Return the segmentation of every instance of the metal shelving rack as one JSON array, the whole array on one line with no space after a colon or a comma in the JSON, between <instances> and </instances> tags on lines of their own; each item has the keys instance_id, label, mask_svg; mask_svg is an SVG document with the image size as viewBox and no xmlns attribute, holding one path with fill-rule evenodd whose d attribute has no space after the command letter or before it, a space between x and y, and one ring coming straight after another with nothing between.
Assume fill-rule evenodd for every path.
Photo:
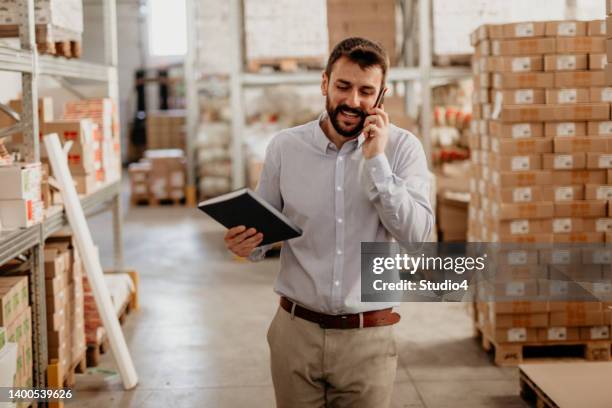
<instances>
[{"instance_id":1,"label":"metal shelving rack","mask_svg":"<svg viewBox=\"0 0 612 408\"><path fill-rule=\"evenodd\" d=\"M232 62L229 75L231 106L233 117L231 128L232 183L234 189L244 187L245 183L245 166L242 137L245 121L245 113L243 97L243 90L248 87L259 87L285 84L306 85L320 84L321 76L320 72L277 73L244 73L243 68L243 31L242 0L231 0L230 22L233 48L224 52L232 52ZM471 77L471 70L466 67L437 68L432 66L431 31L431 0L416 0L418 4L419 48L419 67L399 67L391 69L388 76L388 83L403 83L406 89L414 89L414 83L421 83L421 104L420 109L422 125L420 131L427 157L431 157L430 125L432 116L431 97L431 85ZM187 130L188 184L195 186L196 163L194 146L197 136L200 111L198 93L197 63L198 17L198 0L187 0L188 51L185 65L187 97ZM406 110L408 113L414 94L406 93Z\"/></svg>"},{"instance_id":2,"label":"metal shelving rack","mask_svg":"<svg viewBox=\"0 0 612 408\"><path fill-rule=\"evenodd\" d=\"M40 162L38 110L38 75L45 75L106 83L106 95L118 102L117 41L117 23L116 0L103 0L104 24L105 64L98 64L39 55L36 48L34 16L34 0L20 0L22 20L20 24L20 49L0 47L0 71L20 72L22 79L22 100L23 106L20 123L26 146L25 162ZM46 373L48 360L43 247L46 238L68 224L65 214L59 206L49 210L43 223L26 229L0 232L0 265L27 253L30 260L30 296L32 305L33 329L34 387L44 387L46 383ZM115 270L123 270L122 227L120 213L120 180L106 185L81 200L86 215L92 215L104 209L112 208L113 220L114 254Z\"/></svg>"}]
</instances>

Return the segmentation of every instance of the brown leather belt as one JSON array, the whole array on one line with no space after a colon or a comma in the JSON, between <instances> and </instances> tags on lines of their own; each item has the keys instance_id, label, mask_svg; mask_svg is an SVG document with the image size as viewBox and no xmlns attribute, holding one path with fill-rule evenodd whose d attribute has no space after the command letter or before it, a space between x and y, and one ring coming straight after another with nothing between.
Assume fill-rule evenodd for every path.
<instances>
[{"instance_id":1,"label":"brown leather belt","mask_svg":"<svg viewBox=\"0 0 612 408\"><path fill-rule=\"evenodd\" d=\"M309 310L296 304L285 297L281 297L280 302L281 307L288 312L292 314L292 308L294 315L308 321L316 323L323 329L349 329L360 328L360 314L334 315L328 315ZM393 325L399 321L401 317L398 313L392 312L391 308L381 310L371 311L362 313L363 319L363 327L369 327Z\"/></svg>"}]
</instances>

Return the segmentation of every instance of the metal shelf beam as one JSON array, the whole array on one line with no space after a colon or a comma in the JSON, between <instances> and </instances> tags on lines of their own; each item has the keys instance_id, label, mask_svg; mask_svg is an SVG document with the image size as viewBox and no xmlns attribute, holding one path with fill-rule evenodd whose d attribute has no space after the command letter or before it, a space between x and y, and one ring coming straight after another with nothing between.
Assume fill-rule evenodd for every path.
<instances>
[{"instance_id":1,"label":"metal shelf beam","mask_svg":"<svg viewBox=\"0 0 612 408\"><path fill-rule=\"evenodd\" d=\"M31 52L13 48L0 46L0 71L7 71L23 73L32 73L32 56Z\"/></svg>"}]
</instances>

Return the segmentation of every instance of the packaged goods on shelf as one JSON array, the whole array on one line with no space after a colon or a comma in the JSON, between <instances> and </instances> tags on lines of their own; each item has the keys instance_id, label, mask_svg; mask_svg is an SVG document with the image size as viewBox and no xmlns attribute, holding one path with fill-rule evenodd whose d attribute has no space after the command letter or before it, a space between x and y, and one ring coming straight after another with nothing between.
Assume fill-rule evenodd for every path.
<instances>
[{"instance_id":1,"label":"packaged goods on shelf","mask_svg":"<svg viewBox=\"0 0 612 408\"><path fill-rule=\"evenodd\" d=\"M132 196L133 201L144 199L156 201L163 200L182 200L185 196L186 176L186 163L183 151L178 149L145 150L144 158L138 163L130 164L129 173Z\"/></svg>"},{"instance_id":2,"label":"packaged goods on shelf","mask_svg":"<svg viewBox=\"0 0 612 408\"><path fill-rule=\"evenodd\" d=\"M139 162L137 163L131 163L129 166L128 171L130 183L130 189L132 200L141 200L148 199L150 195L149 186L149 176L151 172L151 163L147 162Z\"/></svg>"},{"instance_id":3,"label":"packaged goods on shelf","mask_svg":"<svg viewBox=\"0 0 612 408\"><path fill-rule=\"evenodd\" d=\"M186 136L186 112L183 110L170 110L168 111L159 111L147 114L147 149L186 149L185 134Z\"/></svg>"},{"instance_id":4,"label":"packaged goods on shelf","mask_svg":"<svg viewBox=\"0 0 612 408\"><path fill-rule=\"evenodd\" d=\"M0 280L0 326L3 326L6 332L6 342L17 344L17 359L15 380L12 386L19 387L32 386L33 365L32 352L32 313L29 303L29 297L28 278L24 276L2 276Z\"/></svg>"},{"instance_id":5,"label":"packaged goods on shelf","mask_svg":"<svg viewBox=\"0 0 612 408\"><path fill-rule=\"evenodd\" d=\"M198 179L198 186L201 199L213 197L231 191L231 157L229 149L230 137L230 124L223 122L202 122L198 130L197 147Z\"/></svg>"},{"instance_id":6,"label":"packaged goods on shelf","mask_svg":"<svg viewBox=\"0 0 612 408\"><path fill-rule=\"evenodd\" d=\"M40 163L17 163L7 166L0 166L0 185L2 185L0 192L0 222L5 229L26 228L41 222L43 217L43 204L41 200L41 188L42 176Z\"/></svg>"},{"instance_id":7,"label":"packaged goods on shelf","mask_svg":"<svg viewBox=\"0 0 612 408\"><path fill-rule=\"evenodd\" d=\"M53 99L48 97L43 97L38 99L38 113L40 136L44 135L43 126L44 122L54 121L54 116ZM22 133L15 133L5 140L6 149L11 153L18 153L20 157L24 157L25 152L24 150L25 143ZM8 115L4 112L0 110L0 128L8 127L16 123L13 118ZM22 100L11 100L8 104L9 107L18 114L21 115L22 111Z\"/></svg>"}]
</instances>

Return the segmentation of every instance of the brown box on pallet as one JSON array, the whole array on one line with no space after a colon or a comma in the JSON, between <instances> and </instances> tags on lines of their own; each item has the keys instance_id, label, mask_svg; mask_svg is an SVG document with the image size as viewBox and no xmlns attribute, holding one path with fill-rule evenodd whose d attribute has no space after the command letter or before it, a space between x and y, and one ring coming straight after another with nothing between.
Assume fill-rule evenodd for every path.
<instances>
[{"instance_id":1,"label":"brown box on pallet","mask_svg":"<svg viewBox=\"0 0 612 408\"><path fill-rule=\"evenodd\" d=\"M587 21L551 21L546 23L546 37L583 37L587 35Z\"/></svg>"},{"instance_id":2,"label":"brown box on pallet","mask_svg":"<svg viewBox=\"0 0 612 408\"><path fill-rule=\"evenodd\" d=\"M560 202L567 201L580 200L584 199L584 185L554 185L552 186L544 186L542 187L544 199L548 201Z\"/></svg>"},{"instance_id":3,"label":"brown box on pallet","mask_svg":"<svg viewBox=\"0 0 612 408\"><path fill-rule=\"evenodd\" d=\"M612 168L612 154L592 153L587 153L587 169L608 169Z\"/></svg>"},{"instance_id":4,"label":"brown box on pallet","mask_svg":"<svg viewBox=\"0 0 612 408\"><path fill-rule=\"evenodd\" d=\"M588 135L593 136L612 136L612 121L588 121Z\"/></svg>"},{"instance_id":5,"label":"brown box on pallet","mask_svg":"<svg viewBox=\"0 0 612 408\"><path fill-rule=\"evenodd\" d=\"M549 223L553 233L556 234L572 233L579 232L584 232L584 224L582 218L574 218L569 217L565 218L554 218L546 221Z\"/></svg>"},{"instance_id":6,"label":"brown box on pallet","mask_svg":"<svg viewBox=\"0 0 612 408\"><path fill-rule=\"evenodd\" d=\"M546 55L544 58L544 70L548 72L551 71L565 71L588 70L588 56L585 54L567 54L565 55Z\"/></svg>"},{"instance_id":7,"label":"brown box on pallet","mask_svg":"<svg viewBox=\"0 0 612 408\"><path fill-rule=\"evenodd\" d=\"M513 89L536 88L549 88L554 86L555 80L555 73L539 72L527 72L525 73L494 73L492 76L492 87L496 89Z\"/></svg>"},{"instance_id":8,"label":"brown box on pallet","mask_svg":"<svg viewBox=\"0 0 612 408\"><path fill-rule=\"evenodd\" d=\"M549 170L534 170L532 171L510 171L494 172L492 175L492 184L505 187L531 186L534 185L548 185L552 184L553 178L553 172Z\"/></svg>"},{"instance_id":9,"label":"brown box on pallet","mask_svg":"<svg viewBox=\"0 0 612 408\"><path fill-rule=\"evenodd\" d=\"M537 328L495 328L495 341L499 343L515 343L537 341Z\"/></svg>"},{"instance_id":10,"label":"brown box on pallet","mask_svg":"<svg viewBox=\"0 0 612 408\"><path fill-rule=\"evenodd\" d=\"M549 270L548 277L551 280L570 280L583 282L586 281L600 281L602 278L602 265L548 265ZM565 309L556 309L553 311L562 311ZM581 219L571 219L573 222Z\"/></svg>"},{"instance_id":11,"label":"brown box on pallet","mask_svg":"<svg viewBox=\"0 0 612 408\"><path fill-rule=\"evenodd\" d=\"M551 186L537 186L515 187L508 187L489 185L487 189L487 197L491 200L503 203L537 202L538 201L552 201L552 199L549 200L543 193L543 189Z\"/></svg>"},{"instance_id":12,"label":"brown box on pallet","mask_svg":"<svg viewBox=\"0 0 612 408\"><path fill-rule=\"evenodd\" d=\"M493 40L491 43L491 54L495 56L511 56L539 54L551 54L556 52L556 42L554 38L537 38L535 39L525 39L503 40ZM603 52L603 45L601 52ZM565 51L568 52L574 52L572 51ZM574 51L577 52L583 52L581 51Z\"/></svg>"},{"instance_id":13,"label":"brown box on pallet","mask_svg":"<svg viewBox=\"0 0 612 408\"><path fill-rule=\"evenodd\" d=\"M562 341L576 341L580 339L579 332L579 328L575 327L550 327L546 328L537 328L537 341L543 342Z\"/></svg>"},{"instance_id":14,"label":"brown box on pallet","mask_svg":"<svg viewBox=\"0 0 612 408\"><path fill-rule=\"evenodd\" d=\"M606 103L587 103L575 105L543 105L521 106L506 106L501 109L500 120L503 122L536 122L559 121L575 121L598 120L607 120L610 116L610 105Z\"/></svg>"},{"instance_id":15,"label":"brown box on pallet","mask_svg":"<svg viewBox=\"0 0 612 408\"><path fill-rule=\"evenodd\" d=\"M571 53L601 53L605 52L606 46L604 37L574 37L572 38L556 38L556 53L560 54Z\"/></svg>"},{"instance_id":16,"label":"brown box on pallet","mask_svg":"<svg viewBox=\"0 0 612 408\"><path fill-rule=\"evenodd\" d=\"M56 277L57 276L65 274L68 269L69 256L67 256L67 252L61 251L56 248L45 248L44 252L45 266L45 276L47 279Z\"/></svg>"},{"instance_id":17,"label":"brown box on pallet","mask_svg":"<svg viewBox=\"0 0 612 408\"><path fill-rule=\"evenodd\" d=\"M579 326L594 326L603 325L604 317L602 311L577 311L573 310L570 312L550 312L550 326L570 326L574 327Z\"/></svg>"},{"instance_id":18,"label":"brown box on pallet","mask_svg":"<svg viewBox=\"0 0 612 408\"><path fill-rule=\"evenodd\" d=\"M589 218L582 220L585 226L585 230L605 233L612 232L612 218L600 217L602 218Z\"/></svg>"},{"instance_id":19,"label":"brown box on pallet","mask_svg":"<svg viewBox=\"0 0 612 408\"><path fill-rule=\"evenodd\" d=\"M495 72L499 73L506 72L539 72L544 70L544 61L543 56L539 55L537 56L511 57L490 57L485 59L483 63L480 64L480 68L485 72Z\"/></svg>"},{"instance_id":20,"label":"brown box on pallet","mask_svg":"<svg viewBox=\"0 0 612 408\"><path fill-rule=\"evenodd\" d=\"M587 34L589 36L606 36L607 32L606 21L605 19L601 20L596 20L588 21Z\"/></svg>"},{"instance_id":21,"label":"brown box on pallet","mask_svg":"<svg viewBox=\"0 0 612 408\"><path fill-rule=\"evenodd\" d=\"M495 324L496 328L503 328L522 327L529 328L548 327L548 313L533 313L531 314L495 314Z\"/></svg>"},{"instance_id":22,"label":"brown box on pallet","mask_svg":"<svg viewBox=\"0 0 612 408\"><path fill-rule=\"evenodd\" d=\"M489 157L489 167L495 170L505 172L509 171L540 170L542 167L542 156L538 154L534 155L519 155L521 156L514 155L512 156L496 154L491 154Z\"/></svg>"},{"instance_id":23,"label":"brown box on pallet","mask_svg":"<svg viewBox=\"0 0 612 408\"><path fill-rule=\"evenodd\" d=\"M589 96L590 102L596 103L601 102L605 102L609 103L612 102L612 87L593 87L589 88L590 98Z\"/></svg>"},{"instance_id":24,"label":"brown box on pallet","mask_svg":"<svg viewBox=\"0 0 612 408\"><path fill-rule=\"evenodd\" d=\"M586 170L559 170L552 173L552 184L559 186L563 186L581 184L604 184L607 176L606 171L600 170L592 171Z\"/></svg>"},{"instance_id":25,"label":"brown box on pallet","mask_svg":"<svg viewBox=\"0 0 612 408\"><path fill-rule=\"evenodd\" d=\"M496 105L501 104L511 105L518 104L542 104L546 103L545 93L545 89L518 89L514 90L496 90L493 97Z\"/></svg>"},{"instance_id":26,"label":"brown box on pallet","mask_svg":"<svg viewBox=\"0 0 612 408\"><path fill-rule=\"evenodd\" d=\"M508 124L497 121L490 121L488 129L491 136L503 138L513 138L517 139L522 138L540 137L544 136L544 123L530 123Z\"/></svg>"},{"instance_id":27,"label":"brown box on pallet","mask_svg":"<svg viewBox=\"0 0 612 408\"><path fill-rule=\"evenodd\" d=\"M547 89L545 99L547 104L589 103L590 99L590 93L588 88L568 88L564 89Z\"/></svg>"},{"instance_id":28,"label":"brown box on pallet","mask_svg":"<svg viewBox=\"0 0 612 408\"><path fill-rule=\"evenodd\" d=\"M604 200L583 200L585 201L562 202L558 202L554 203L554 217L605 217L607 214L607 202Z\"/></svg>"},{"instance_id":29,"label":"brown box on pallet","mask_svg":"<svg viewBox=\"0 0 612 408\"><path fill-rule=\"evenodd\" d=\"M493 303L495 312L502 314L516 314L537 313L548 312L548 303L541 301L511 301L507 302L497 302Z\"/></svg>"},{"instance_id":30,"label":"brown box on pallet","mask_svg":"<svg viewBox=\"0 0 612 408\"><path fill-rule=\"evenodd\" d=\"M595 302L563 301L551 301L548 303L550 312L582 313L589 312L595 312L603 310L601 302L593 301Z\"/></svg>"},{"instance_id":31,"label":"brown box on pallet","mask_svg":"<svg viewBox=\"0 0 612 408\"><path fill-rule=\"evenodd\" d=\"M545 136L557 137L558 136L586 136L587 132L587 122L550 122L545 124L544 132Z\"/></svg>"},{"instance_id":32,"label":"brown box on pallet","mask_svg":"<svg viewBox=\"0 0 612 408\"><path fill-rule=\"evenodd\" d=\"M607 152L608 148L608 137L602 136L580 136L576 137L554 137L554 152L559 153L592 152L601 151Z\"/></svg>"},{"instance_id":33,"label":"brown box on pallet","mask_svg":"<svg viewBox=\"0 0 612 408\"><path fill-rule=\"evenodd\" d=\"M604 233L592 232L573 232L571 233L565 233L553 234L553 243L589 243L604 242Z\"/></svg>"},{"instance_id":34,"label":"brown box on pallet","mask_svg":"<svg viewBox=\"0 0 612 408\"><path fill-rule=\"evenodd\" d=\"M538 219L527 219L507 220L487 219L487 226L490 231L496 234L501 242L505 242L505 239L514 237L518 235L524 236L530 234L549 234L553 232L550 228L550 224Z\"/></svg>"},{"instance_id":35,"label":"brown box on pallet","mask_svg":"<svg viewBox=\"0 0 612 408\"><path fill-rule=\"evenodd\" d=\"M580 87L603 86L606 84L604 71L571 71L567 72L555 72L554 86L559 88Z\"/></svg>"},{"instance_id":36,"label":"brown box on pallet","mask_svg":"<svg viewBox=\"0 0 612 408\"><path fill-rule=\"evenodd\" d=\"M491 140L491 151L498 153L501 153L509 155L513 155L545 153L549 153L553 152L553 138L549 137L545 137L517 139L512 139L493 137Z\"/></svg>"},{"instance_id":37,"label":"brown box on pallet","mask_svg":"<svg viewBox=\"0 0 612 408\"><path fill-rule=\"evenodd\" d=\"M605 85L612 85L612 64L607 64L604 68L604 77ZM608 61L612 61L612 55L608 54Z\"/></svg>"},{"instance_id":38,"label":"brown box on pallet","mask_svg":"<svg viewBox=\"0 0 612 408\"><path fill-rule=\"evenodd\" d=\"M546 30L546 23L542 22L522 22L520 23L514 23L490 25L487 26L489 38L494 39L528 38L529 37L541 37L545 36Z\"/></svg>"},{"instance_id":39,"label":"brown box on pallet","mask_svg":"<svg viewBox=\"0 0 612 408\"><path fill-rule=\"evenodd\" d=\"M601 325L603 326L581 327L579 328L580 332L580 340L606 340L610 339L610 325Z\"/></svg>"},{"instance_id":40,"label":"brown box on pallet","mask_svg":"<svg viewBox=\"0 0 612 408\"><path fill-rule=\"evenodd\" d=\"M585 199L590 200L608 200L612 199L612 185L594 184L587 184L585 187Z\"/></svg>"},{"instance_id":41,"label":"brown box on pallet","mask_svg":"<svg viewBox=\"0 0 612 408\"><path fill-rule=\"evenodd\" d=\"M552 217L554 213L554 206L552 202L535 202L533 203L507 204L503 203L494 203L493 211L493 215L500 220L527 219L539 219Z\"/></svg>"},{"instance_id":42,"label":"brown box on pallet","mask_svg":"<svg viewBox=\"0 0 612 408\"><path fill-rule=\"evenodd\" d=\"M604 53L599 53L595 54L589 54L588 61L589 59L588 69L592 71L602 71L604 70L606 65L607 65L607 55Z\"/></svg>"},{"instance_id":43,"label":"brown box on pallet","mask_svg":"<svg viewBox=\"0 0 612 408\"><path fill-rule=\"evenodd\" d=\"M548 153L542 155L542 168L552 170L582 169L586 168L586 153L560 154L552 154Z\"/></svg>"}]
</instances>

